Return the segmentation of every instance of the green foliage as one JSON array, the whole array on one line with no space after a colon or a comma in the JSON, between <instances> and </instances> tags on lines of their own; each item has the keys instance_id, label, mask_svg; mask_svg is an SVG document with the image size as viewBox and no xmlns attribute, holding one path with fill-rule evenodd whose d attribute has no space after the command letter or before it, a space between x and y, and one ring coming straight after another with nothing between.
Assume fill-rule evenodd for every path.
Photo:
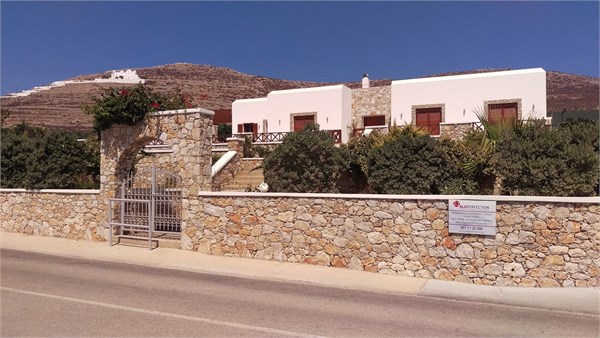
<instances>
[{"instance_id":1,"label":"green foliage","mask_svg":"<svg viewBox=\"0 0 600 338\"><path fill-rule=\"evenodd\" d=\"M264 158L272 152L271 146L267 145L253 144L251 135L246 135L244 144L243 153L243 158Z\"/></svg>"},{"instance_id":2,"label":"green foliage","mask_svg":"<svg viewBox=\"0 0 600 338\"><path fill-rule=\"evenodd\" d=\"M91 140L86 143L77 141L77 134L55 131L51 131L22 124L11 128L2 129L2 142L1 146L2 162L1 172L2 178L2 187L9 188L44 189L53 188L99 188L99 143Z\"/></svg>"},{"instance_id":3,"label":"green foliage","mask_svg":"<svg viewBox=\"0 0 600 338\"><path fill-rule=\"evenodd\" d=\"M210 162L214 165L223 155L223 153L212 153L211 159L212 157L212 162Z\"/></svg>"},{"instance_id":4,"label":"green foliage","mask_svg":"<svg viewBox=\"0 0 600 338\"><path fill-rule=\"evenodd\" d=\"M94 104L83 107L87 113L94 116L94 129L99 132L108 128L113 124L117 124L132 125L145 118L148 112L186 108L192 106L190 99L179 92L172 94L164 95L156 93L141 83L133 87L109 88L104 90L100 97L93 98Z\"/></svg>"},{"instance_id":5,"label":"green foliage","mask_svg":"<svg viewBox=\"0 0 600 338\"><path fill-rule=\"evenodd\" d=\"M333 140L326 131L320 131L318 126L310 125L300 132L287 134L281 145L263 159L263 166L265 181L269 186L270 191L279 192L337 192L337 180L340 176L341 162L340 151L336 148Z\"/></svg>"},{"instance_id":6,"label":"green foliage","mask_svg":"<svg viewBox=\"0 0 600 338\"><path fill-rule=\"evenodd\" d=\"M219 124L217 127L217 135L220 136L231 136L232 134L232 127L231 125L223 124Z\"/></svg>"},{"instance_id":7,"label":"green foliage","mask_svg":"<svg viewBox=\"0 0 600 338\"><path fill-rule=\"evenodd\" d=\"M598 186L598 173L599 169L598 156L598 123L574 122L552 130L547 129L535 123L526 123L500 139L497 144L497 151L490 162L503 180L503 193L514 195L576 196L590 196L594 195Z\"/></svg>"},{"instance_id":8,"label":"green foliage","mask_svg":"<svg viewBox=\"0 0 600 338\"><path fill-rule=\"evenodd\" d=\"M454 147L450 144L442 145L438 140L425 136L402 135L386 141L383 145L372 150L368 159L368 181L375 192L389 194L438 194L456 187L456 182L451 186L447 183L451 178L455 178L460 172L455 154L450 153L447 148ZM465 184L458 184L459 188Z\"/></svg>"}]
</instances>

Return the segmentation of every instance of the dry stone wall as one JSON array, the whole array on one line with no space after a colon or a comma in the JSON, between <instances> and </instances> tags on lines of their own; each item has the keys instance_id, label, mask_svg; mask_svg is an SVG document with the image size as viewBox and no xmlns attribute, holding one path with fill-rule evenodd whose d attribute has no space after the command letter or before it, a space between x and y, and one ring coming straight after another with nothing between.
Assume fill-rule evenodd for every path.
<instances>
[{"instance_id":1,"label":"dry stone wall","mask_svg":"<svg viewBox=\"0 0 600 338\"><path fill-rule=\"evenodd\" d=\"M74 239L103 240L106 231L100 224L105 219L105 215L100 213L98 200L99 192L95 190L89 191L78 191L68 190L28 191L17 189L12 190L4 189L0 191L1 212L0 217L0 227L2 231L23 233L33 235Z\"/></svg>"},{"instance_id":2,"label":"dry stone wall","mask_svg":"<svg viewBox=\"0 0 600 338\"><path fill-rule=\"evenodd\" d=\"M497 202L497 236L486 236L448 234L448 200L431 200L387 199L363 197L290 197L261 194L228 196L222 193L214 193L187 200L184 206L190 220L182 229L182 248L212 254L314 264L397 275L422 277L489 285L508 285L534 287L595 287L600 285L600 209L597 203L522 202L516 201Z\"/></svg>"},{"instance_id":3,"label":"dry stone wall","mask_svg":"<svg viewBox=\"0 0 600 338\"><path fill-rule=\"evenodd\" d=\"M440 136L445 137L452 139L458 139L462 138L469 132L473 129L473 123L459 123L455 124L445 123L440 125Z\"/></svg>"}]
</instances>

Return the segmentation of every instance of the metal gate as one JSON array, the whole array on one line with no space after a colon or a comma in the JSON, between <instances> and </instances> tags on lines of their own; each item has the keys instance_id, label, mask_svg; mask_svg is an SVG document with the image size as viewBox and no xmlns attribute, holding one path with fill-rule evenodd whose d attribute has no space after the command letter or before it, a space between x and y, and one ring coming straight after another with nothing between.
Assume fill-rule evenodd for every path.
<instances>
[{"instance_id":1,"label":"metal gate","mask_svg":"<svg viewBox=\"0 0 600 338\"><path fill-rule=\"evenodd\" d=\"M120 236L133 236L138 237L147 233L149 249L152 249L152 237L157 234L172 233L181 233L181 178L165 170L159 169L154 165L148 170L140 170L130 175L122 181L118 198L109 199L109 242L112 247L113 227L118 227Z\"/></svg>"}]
</instances>

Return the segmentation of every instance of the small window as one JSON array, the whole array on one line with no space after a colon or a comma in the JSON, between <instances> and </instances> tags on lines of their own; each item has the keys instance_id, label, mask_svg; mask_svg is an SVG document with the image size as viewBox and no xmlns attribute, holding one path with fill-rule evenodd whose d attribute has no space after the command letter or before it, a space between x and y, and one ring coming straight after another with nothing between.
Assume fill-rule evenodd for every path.
<instances>
[{"instance_id":1,"label":"small window","mask_svg":"<svg viewBox=\"0 0 600 338\"><path fill-rule=\"evenodd\" d=\"M251 133L254 135L256 135L258 130L258 124L254 123L245 123L243 124L239 124L237 125L237 129L238 133Z\"/></svg>"},{"instance_id":2,"label":"small window","mask_svg":"<svg viewBox=\"0 0 600 338\"><path fill-rule=\"evenodd\" d=\"M511 120L516 121L518 118L518 107L517 103L504 103L500 104L488 104L488 121L492 123Z\"/></svg>"},{"instance_id":3,"label":"small window","mask_svg":"<svg viewBox=\"0 0 600 338\"><path fill-rule=\"evenodd\" d=\"M442 121L442 110L441 106L436 108L420 108L416 109L416 126L420 127L427 131L431 135L440 135L440 124Z\"/></svg>"},{"instance_id":4,"label":"small window","mask_svg":"<svg viewBox=\"0 0 600 338\"><path fill-rule=\"evenodd\" d=\"M295 116L293 117L294 123L294 132L300 131L306 127L308 125L314 125L315 123L315 119L314 115L308 115L304 116Z\"/></svg>"},{"instance_id":5,"label":"small window","mask_svg":"<svg viewBox=\"0 0 600 338\"><path fill-rule=\"evenodd\" d=\"M374 115L372 116L364 116L363 118L364 126L365 128L369 127L378 126L385 126L385 115Z\"/></svg>"}]
</instances>

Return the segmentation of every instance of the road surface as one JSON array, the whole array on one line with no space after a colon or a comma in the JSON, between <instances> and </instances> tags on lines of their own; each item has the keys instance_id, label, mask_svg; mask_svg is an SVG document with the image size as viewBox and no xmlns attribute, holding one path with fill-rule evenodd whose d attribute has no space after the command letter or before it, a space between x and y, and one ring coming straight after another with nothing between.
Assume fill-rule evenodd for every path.
<instances>
[{"instance_id":1,"label":"road surface","mask_svg":"<svg viewBox=\"0 0 600 338\"><path fill-rule=\"evenodd\" d=\"M145 267L132 265L45 255L2 249L1 254L1 312L0 335L4 337L25 336L246 336L254 337L313 336L525 336L599 337L600 316L422 297L331 288L297 283L276 282Z\"/></svg>"}]
</instances>

